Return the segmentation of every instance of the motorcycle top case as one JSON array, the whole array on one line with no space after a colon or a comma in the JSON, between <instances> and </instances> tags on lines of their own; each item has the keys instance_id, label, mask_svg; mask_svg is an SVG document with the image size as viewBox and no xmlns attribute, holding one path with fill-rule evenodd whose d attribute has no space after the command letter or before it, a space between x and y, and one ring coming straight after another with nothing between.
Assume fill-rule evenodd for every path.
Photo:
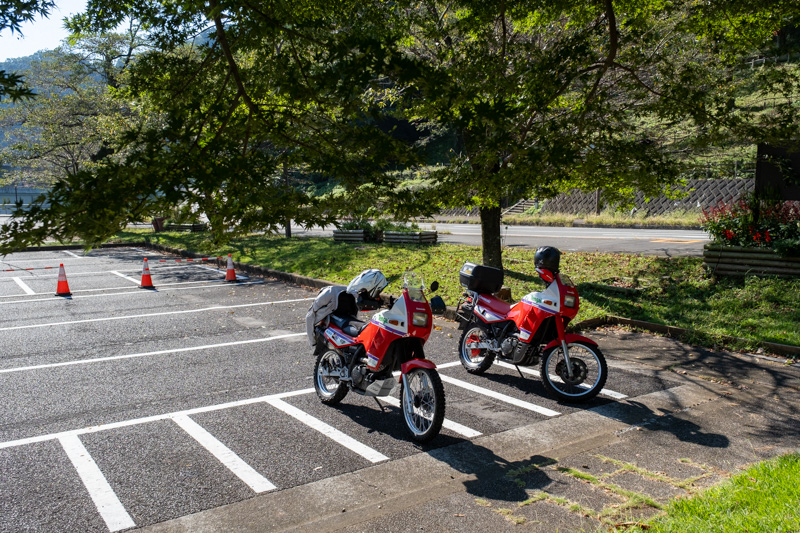
<instances>
[{"instance_id":1,"label":"motorcycle top case","mask_svg":"<svg viewBox=\"0 0 800 533\"><path fill-rule=\"evenodd\" d=\"M478 265L467 261L461 269L459 273L459 279L461 286L469 290L481 293L497 293L502 287L504 276L504 271L500 269L484 265Z\"/></svg>"}]
</instances>

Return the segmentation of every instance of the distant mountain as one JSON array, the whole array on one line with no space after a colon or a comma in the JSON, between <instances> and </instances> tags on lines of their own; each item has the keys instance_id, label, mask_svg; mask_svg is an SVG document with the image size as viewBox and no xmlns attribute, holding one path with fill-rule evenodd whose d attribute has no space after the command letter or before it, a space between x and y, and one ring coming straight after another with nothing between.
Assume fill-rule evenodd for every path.
<instances>
[{"instance_id":1,"label":"distant mountain","mask_svg":"<svg viewBox=\"0 0 800 533\"><path fill-rule=\"evenodd\" d=\"M18 73L30 69L32 62L42 59L47 51L43 50L28 56L15 58L10 58L4 61L0 62L0 70L4 70L8 72L16 72Z\"/></svg>"}]
</instances>

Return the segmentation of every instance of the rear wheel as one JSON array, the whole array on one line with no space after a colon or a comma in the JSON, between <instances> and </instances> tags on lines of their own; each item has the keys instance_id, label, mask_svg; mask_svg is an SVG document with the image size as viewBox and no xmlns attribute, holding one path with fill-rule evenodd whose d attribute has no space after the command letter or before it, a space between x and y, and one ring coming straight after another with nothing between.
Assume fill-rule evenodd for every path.
<instances>
[{"instance_id":1,"label":"rear wheel","mask_svg":"<svg viewBox=\"0 0 800 533\"><path fill-rule=\"evenodd\" d=\"M433 369L423 368L415 368L406 373L401 383L400 395L402 411L406 425L413 439L418 442L427 442L439 434L444 420L445 403L444 388L437 371Z\"/></svg>"},{"instance_id":2,"label":"rear wheel","mask_svg":"<svg viewBox=\"0 0 800 533\"><path fill-rule=\"evenodd\" d=\"M587 401L595 397L602 390L607 378L607 364L603 355L597 346L580 341L568 344L570 364L572 368L572 378L569 374L561 345L552 347L544 352L541 365L541 379L546 389L559 400L578 403Z\"/></svg>"},{"instance_id":3,"label":"rear wheel","mask_svg":"<svg viewBox=\"0 0 800 533\"><path fill-rule=\"evenodd\" d=\"M459 353L462 366L470 373L478 375L483 374L493 363L495 354L484 348L478 348L474 346L479 343L486 342L488 337L484 329L474 324L469 324L465 329L462 334L459 344L460 349Z\"/></svg>"},{"instance_id":4,"label":"rear wheel","mask_svg":"<svg viewBox=\"0 0 800 533\"><path fill-rule=\"evenodd\" d=\"M340 380L344 366L344 362L342 356L335 351L329 350L320 354L317 359L314 370L314 387L318 396L322 402L328 405L336 405L345 397L349 390L348 385Z\"/></svg>"}]
</instances>

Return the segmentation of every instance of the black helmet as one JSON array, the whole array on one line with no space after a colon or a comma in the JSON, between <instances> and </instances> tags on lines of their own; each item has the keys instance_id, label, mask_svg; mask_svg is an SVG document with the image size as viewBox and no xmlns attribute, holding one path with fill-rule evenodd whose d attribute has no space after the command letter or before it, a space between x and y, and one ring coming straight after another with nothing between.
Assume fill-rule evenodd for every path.
<instances>
[{"instance_id":1,"label":"black helmet","mask_svg":"<svg viewBox=\"0 0 800 533\"><path fill-rule=\"evenodd\" d=\"M545 269L555 274L559 272L560 258L561 253L557 248L550 246L545 246L537 249L534 258L534 262L536 269Z\"/></svg>"}]
</instances>

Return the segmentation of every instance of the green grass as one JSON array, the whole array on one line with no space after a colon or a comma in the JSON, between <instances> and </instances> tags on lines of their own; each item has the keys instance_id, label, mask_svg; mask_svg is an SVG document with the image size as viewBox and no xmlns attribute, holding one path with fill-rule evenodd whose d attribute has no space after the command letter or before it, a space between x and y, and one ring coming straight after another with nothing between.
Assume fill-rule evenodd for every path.
<instances>
[{"instance_id":1,"label":"green grass","mask_svg":"<svg viewBox=\"0 0 800 533\"><path fill-rule=\"evenodd\" d=\"M546 214L532 214L510 215L503 218L503 223L511 225L545 225L574 226L577 219L586 225L591 225L619 227L700 227L700 220L701 212L697 210L678 210L662 215L647 216L643 210L631 216L628 212L603 211L599 214L564 214L560 213Z\"/></svg>"},{"instance_id":2,"label":"green grass","mask_svg":"<svg viewBox=\"0 0 800 533\"><path fill-rule=\"evenodd\" d=\"M800 454L795 453L757 464L720 485L690 498L673 500L668 506L666 514L650 520L645 528L639 527L618 531L627 531L655 533L708 533L763 532L786 533L800 531L800 486L796 483L800 475Z\"/></svg>"},{"instance_id":3,"label":"green grass","mask_svg":"<svg viewBox=\"0 0 800 533\"><path fill-rule=\"evenodd\" d=\"M690 329L697 333L688 341L706 345L722 345L721 335L741 337L750 341L734 348L753 349L762 341L800 346L800 307L800 280L749 277L714 280L705 276L701 258L683 257L669 258L623 254L564 252L560 269L578 285L582 303L577 321L609 315L613 315ZM330 238L286 238L254 235L233 242L221 248L209 249L204 247L205 235L197 233L153 233L147 229L120 233L117 241L134 242L145 240L191 251L221 255L231 253L234 260L345 284L366 268L380 268L390 281L386 294L399 294L402 284L402 274L405 269L416 270L429 283L437 279L441 285L439 293L449 305L456 305L461 292L457 273L465 261L480 262L482 255L479 247L445 244L429 246L337 243ZM509 287L515 300L543 286L534 269L533 250L508 248L504 250L505 285Z\"/></svg>"}]
</instances>

